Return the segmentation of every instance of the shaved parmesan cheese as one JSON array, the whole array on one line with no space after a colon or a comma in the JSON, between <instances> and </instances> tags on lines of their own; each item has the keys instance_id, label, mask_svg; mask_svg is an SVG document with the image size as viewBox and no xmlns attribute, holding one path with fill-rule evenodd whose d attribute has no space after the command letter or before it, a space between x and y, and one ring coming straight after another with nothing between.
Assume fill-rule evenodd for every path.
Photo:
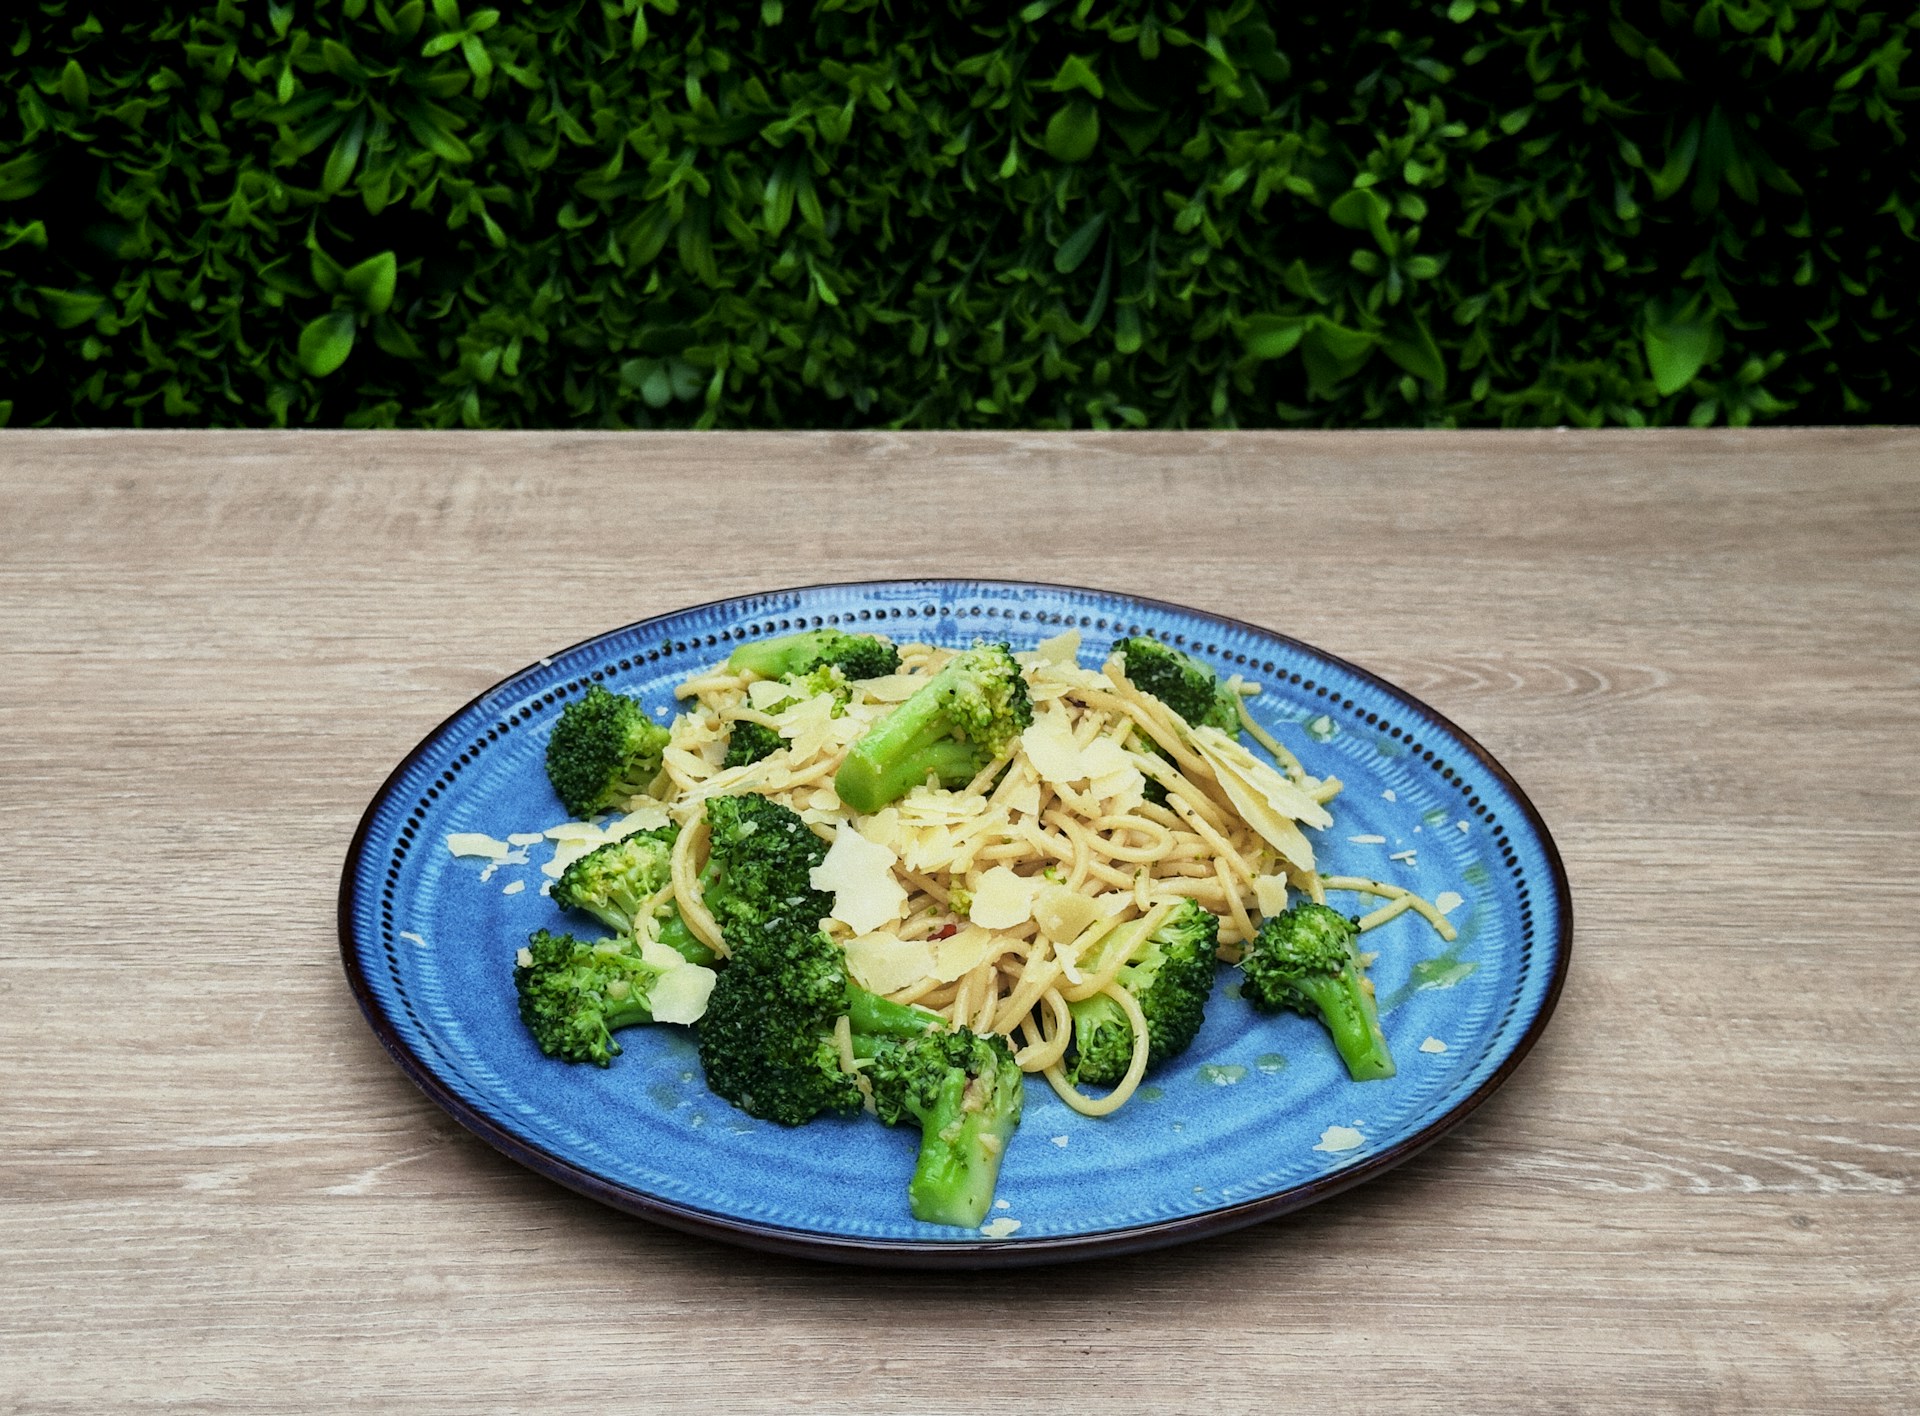
<instances>
[{"instance_id":1,"label":"shaved parmesan cheese","mask_svg":"<svg viewBox=\"0 0 1920 1416\"><path fill-rule=\"evenodd\" d=\"M1284 877L1272 875L1255 876L1253 883L1258 912L1265 917L1275 916L1285 911L1287 900L1287 883Z\"/></svg>"},{"instance_id":2,"label":"shaved parmesan cheese","mask_svg":"<svg viewBox=\"0 0 1920 1416\"><path fill-rule=\"evenodd\" d=\"M1077 628L1071 628L1058 635L1040 641L1033 652L1037 661L1055 664L1076 664L1081 643L1081 634Z\"/></svg>"},{"instance_id":3,"label":"shaved parmesan cheese","mask_svg":"<svg viewBox=\"0 0 1920 1416\"><path fill-rule=\"evenodd\" d=\"M882 703L897 703L905 701L927 683L929 677L924 675L894 674L862 681L861 690L863 694Z\"/></svg>"},{"instance_id":4,"label":"shaved parmesan cheese","mask_svg":"<svg viewBox=\"0 0 1920 1416\"><path fill-rule=\"evenodd\" d=\"M1433 1054L1445 1053L1448 1049L1446 1044L1438 1038L1429 1036L1419 1045L1419 1050L1424 1053Z\"/></svg>"},{"instance_id":5,"label":"shaved parmesan cheese","mask_svg":"<svg viewBox=\"0 0 1920 1416\"><path fill-rule=\"evenodd\" d=\"M1080 751L1080 765L1085 776L1095 778L1123 771L1133 771L1129 756L1119 743L1108 737L1097 737Z\"/></svg>"},{"instance_id":6,"label":"shaved parmesan cheese","mask_svg":"<svg viewBox=\"0 0 1920 1416\"><path fill-rule=\"evenodd\" d=\"M889 806L861 820L856 827L869 842L887 849L898 855L904 852L909 833L902 830L899 811Z\"/></svg>"},{"instance_id":7,"label":"shaved parmesan cheese","mask_svg":"<svg viewBox=\"0 0 1920 1416\"><path fill-rule=\"evenodd\" d=\"M1027 777L1008 791L1002 801L1007 812L1038 817L1040 810L1040 785L1036 778Z\"/></svg>"},{"instance_id":8,"label":"shaved parmesan cheese","mask_svg":"<svg viewBox=\"0 0 1920 1416\"><path fill-rule=\"evenodd\" d=\"M1064 943L1075 939L1089 926L1106 913L1095 899L1061 884L1047 882L1035 892L1031 912L1044 936L1055 943Z\"/></svg>"},{"instance_id":9,"label":"shaved parmesan cheese","mask_svg":"<svg viewBox=\"0 0 1920 1416\"><path fill-rule=\"evenodd\" d=\"M627 814L604 827L605 838L610 841L622 839L639 831L656 830L665 827L669 822L668 812L662 803L639 797L632 803Z\"/></svg>"},{"instance_id":10,"label":"shaved parmesan cheese","mask_svg":"<svg viewBox=\"0 0 1920 1416\"><path fill-rule=\"evenodd\" d=\"M835 895L831 917L846 923L858 937L899 919L909 895L892 873L897 857L895 852L864 837L856 829L840 829L823 862L809 873L812 887Z\"/></svg>"},{"instance_id":11,"label":"shaved parmesan cheese","mask_svg":"<svg viewBox=\"0 0 1920 1416\"><path fill-rule=\"evenodd\" d=\"M934 959L933 976L942 982L953 982L980 965L995 946L994 935L987 929L975 926L961 930L950 938L933 942Z\"/></svg>"},{"instance_id":12,"label":"shaved parmesan cheese","mask_svg":"<svg viewBox=\"0 0 1920 1416\"><path fill-rule=\"evenodd\" d=\"M522 880L514 880L502 888L502 895L513 895L523 892L526 883Z\"/></svg>"},{"instance_id":13,"label":"shaved parmesan cheese","mask_svg":"<svg viewBox=\"0 0 1920 1416\"><path fill-rule=\"evenodd\" d=\"M795 690L780 679L760 679L748 684L746 689L750 706L756 711L765 713L775 706L795 697Z\"/></svg>"},{"instance_id":14,"label":"shaved parmesan cheese","mask_svg":"<svg viewBox=\"0 0 1920 1416\"><path fill-rule=\"evenodd\" d=\"M652 968L665 972L678 968L691 966L684 956L677 951L653 938L644 938L639 941L642 960Z\"/></svg>"},{"instance_id":15,"label":"shaved parmesan cheese","mask_svg":"<svg viewBox=\"0 0 1920 1416\"><path fill-rule=\"evenodd\" d=\"M1082 751L1074 738L1071 722L1064 713L1048 712L1037 716L1034 722L1021 736L1021 747L1039 777L1047 782L1070 784L1084 779L1087 774L1082 761Z\"/></svg>"},{"instance_id":16,"label":"shaved parmesan cheese","mask_svg":"<svg viewBox=\"0 0 1920 1416\"><path fill-rule=\"evenodd\" d=\"M1446 915L1464 903L1463 897L1452 891L1443 891L1434 899L1434 906L1442 915Z\"/></svg>"},{"instance_id":17,"label":"shaved parmesan cheese","mask_svg":"<svg viewBox=\"0 0 1920 1416\"><path fill-rule=\"evenodd\" d=\"M457 857L475 857L498 861L504 860L511 852L508 844L481 833L449 833L445 839L451 854Z\"/></svg>"},{"instance_id":18,"label":"shaved parmesan cheese","mask_svg":"<svg viewBox=\"0 0 1920 1416\"><path fill-rule=\"evenodd\" d=\"M980 1226L979 1231L983 1236L992 1239L998 1239L1008 1237L1022 1227L1022 1221L1004 1216L992 1220Z\"/></svg>"},{"instance_id":19,"label":"shaved parmesan cheese","mask_svg":"<svg viewBox=\"0 0 1920 1416\"><path fill-rule=\"evenodd\" d=\"M1034 880L1020 876L1007 866L995 866L984 873L972 894L971 921L988 929L1008 929L1023 923L1032 917Z\"/></svg>"},{"instance_id":20,"label":"shaved parmesan cheese","mask_svg":"<svg viewBox=\"0 0 1920 1416\"><path fill-rule=\"evenodd\" d=\"M1331 824L1332 818L1313 798L1215 728L1203 727L1193 730L1189 738L1197 752L1214 768L1217 779L1238 812L1285 860L1303 872L1314 869L1314 849L1295 824L1296 820L1320 828Z\"/></svg>"},{"instance_id":21,"label":"shaved parmesan cheese","mask_svg":"<svg viewBox=\"0 0 1920 1416\"><path fill-rule=\"evenodd\" d=\"M896 992L932 975L936 966L933 951L927 941L903 941L887 931L876 931L850 940L844 945L849 970L857 983L870 992L883 995Z\"/></svg>"},{"instance_id":22,"label":"shaved parmesan cheese","mask_svg":"<svg viewBox=\"0 0 1920 1416\"><path fill-rule=\"evenodd\" d=\"M521 847L541 843L545 838L542 832L522 832L520 833L510 833L506 840L512 846Z\"/></svg>"},{"instance_id":23,"label":"shaved parmesan cheese","mask_svg":"<svg viewBox=\"0 0 1920 1416\"><path fill-rule=\"evenodd\" d=\"M1319 1152L1338 1153L1358 1148L1365 1143L1365 1136L1358 1130L1351 1127L1335 1125L1324 1130L1318 1143L1312 1149Z\"/></svg>"},{"instance_id":24,"label":"shaved parmesan cheese","mask_svg":"<svg viewBox=\"0 0 1920 1416\"><path fill-rule=\"evenodd\" d=\"M789 745L796 761L805 761L819 751L833 734L832 710L835 701L831 695L823 694L804 699L775 717L782 735L790 740Z\"/></svg>"},{"instance_id":25,"label":"shaved parmesan cheese","mask_svg":"<svg viewBox=\"0 0 1920 1416\"><path fill-rule=\"evenodd\" d=\"M534 962L530 948L523 946L518 951L516 955L516 964L523 968L530 968Z\"/></svg>"},{"instance_id":26,"label":"shaved parmesan cheese","mask_svg":"<svg viewBox=\"0 0 1920 1416\"><path fill-rule=\"evenodd\" d=\"M680 966L663 972L648 993L648 1008L657 1023L693 1024L703 1016L717 976L713 970L692 964L680 959Z\"/></svg>"},{"instance_id":27,"label":"shaved parmesan cheese","mask_svg":"<svg viewBox=\"0 0 1920 1416\"><path fill-rule=\"evenodd\" d=\"M1216 769L1225 766L1264 796L1276 812L1315 829L1324 829L1332 825L1331 814L1307 792L1216 728L1205 726L1192 730L1194 747Z\"/></svg>"},{"instance_id":28,"label":"shaved parmesan cheese","mask_svg":"<svg viewBox=\"0 0 1920 1416\"><path fill-rule=\"evenodd\" d=\"M568 865L597 849L604 841L600 839L584 840L575 839L556 842L552 858L540 867L542 873L552 879L557 880Z\"/></svg>"}]
</instances>

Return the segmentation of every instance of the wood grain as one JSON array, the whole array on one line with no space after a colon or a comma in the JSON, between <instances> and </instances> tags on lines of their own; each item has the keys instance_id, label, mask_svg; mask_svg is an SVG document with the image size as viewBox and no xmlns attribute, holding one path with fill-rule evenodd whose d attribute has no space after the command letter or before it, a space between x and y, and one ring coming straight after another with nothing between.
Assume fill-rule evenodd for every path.
<instances>
[{"instance_id":1,"label":"wood grain","mask_svg":"<svg viewBox=\"0 0 1920 1416\"><path fill-rule=\"evenodd\" d=\"M0 977L0 1410L828 1411L1161 1410L1911 1411L1920 1382L1920 953L1913 944L1920 821L1920 433L1886 430L1652 434L786 435L0 433L0 828L12 844ZM339 865L358 814L393 762L468 696L556 646L683 604L780 585L941 572L1028 577L1159 596L1243 617L1350 658L1435 704L1512 769L1554 830L1574 883L1574 967L1552 1028L1513 1080L1459 1131L1389 1176L1288 1219L1164 1253L1011 1276L863 1273L739 1252L619 1217L520 1170L446 1120L385 1059L343 985L332 924Z\"/></svg>"}]
</instances>

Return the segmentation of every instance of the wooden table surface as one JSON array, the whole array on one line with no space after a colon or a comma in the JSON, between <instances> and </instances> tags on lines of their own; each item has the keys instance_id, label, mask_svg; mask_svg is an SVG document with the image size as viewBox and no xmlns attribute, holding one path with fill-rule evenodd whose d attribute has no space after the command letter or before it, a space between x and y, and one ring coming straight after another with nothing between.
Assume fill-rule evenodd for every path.
<instances>
[{"instance_id":1,"label":"wooden table surface","mask_svg":"<svg viewBox=\"0 0 1920 1416\"><path fill-rule=\"evenodd\" d=\"M1634 434L1010 435L0 434L0 825L10 843L0 996L0 1410L827 1411L1904 1410L1920 1405L1920 951L1915 944L1920 709L1920 434L1908 430ZM1169 598L1287 632L1383 675L1459 722L1513 771L1553 829L1573 882L1574 962L1551 1027L1508 1085L1450 1136L1391 1174L1286 1219L1160 1253L1000 1275L875 1272L758 1255L624 1218L521 1169L453 1124L388 1061L346 989L334 927L339 868L359 814L394 762L470 695L559 645L685 604L788 584L946 573L1038 578Z\"/></svg>"}]
</instances>

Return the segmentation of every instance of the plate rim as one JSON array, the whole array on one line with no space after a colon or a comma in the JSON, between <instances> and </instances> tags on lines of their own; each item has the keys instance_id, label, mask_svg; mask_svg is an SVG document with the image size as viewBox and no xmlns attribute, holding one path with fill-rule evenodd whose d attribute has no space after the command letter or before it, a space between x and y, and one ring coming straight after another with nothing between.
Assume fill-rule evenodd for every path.
<instances>
[{"instance_id":1,"label":"plate rim","mask_svg":"<svg viewBox=\"0 0 1920 1416\"><path fill-rule=\"evenodd\" d=\"M407 1078L460 1125L521 1166L601 1204L681 1232L780 1255L868 1266L931 1269L972 1269L1027 1266L1133 1253L1214 1236L1296 1212L1404 1163L1457 1127L1506 1082L1538 1041L1555 1011L1569 967L1574 929L1570 882L1555 839L1527 793L1492 753L1438 710L1378 674L1304 640L1231 616L1150 596L1050 581L980 577L886 577L866 580L835 580L734 594L669 610L590 635L506 675L471 697L424 734L384 778L359 818L343 864L336 909L337 934L348 985L375 1037ZM375 817L399 781L456 721L527 673L600 641L670 618L769 597L901 586L970 586L1039 590L1117 599L1264 637L1353 674L1453 739L1510 793L1542 850L1552 883L1559 925L1551 941L1555 962L1537 1013L1497 1066L1474 1090L1426 1125L1349 1167L1278 1191L1205 1212L1085 1234L962 1240L881 1239L813 1232L705 1210L606 1179L500 1125L463 1099L410 1047L378 1003L362 966L353 923L359 896L355 886Z\"/></svg>"}]
</instances>

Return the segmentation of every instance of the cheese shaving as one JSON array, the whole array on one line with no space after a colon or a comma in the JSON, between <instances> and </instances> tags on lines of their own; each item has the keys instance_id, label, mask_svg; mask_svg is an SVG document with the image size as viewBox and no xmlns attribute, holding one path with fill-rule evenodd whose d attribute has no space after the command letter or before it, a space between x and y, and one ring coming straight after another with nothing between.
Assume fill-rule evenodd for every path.
<instances>
[{"instance_id":1,"label":"cheese shaving","mask_svg":"<svg viewBox=\"0 0 1920 1416\"><path fill-rule=\"evenodd\" d=\"M831 917L848 925L858 937L899 919L909 896L892 872L898 858L893 850L874 843L853 828L840 829L823 862L809 873L812 887L835 895Z\"/></svg>"},{"instance_id":2,"label":"cheese shaving","mask_svg":"<svg viewBox=\"0 0 1920 1416\"><path fill-rule=\"evenodd\" d=\"M1024 923L1033 916L1034 882L1004 866L995 866L982 874L972 893L971 921L988 929L1008 929Z\"/></svg>"},{"instance_id":3,"label":"cheese shaving","mask_svg":"<svg viewBox=\"0 0 1920 1416\"><path fill-rule=\"evenodd\" d=\"M481 833L449 833L445 839L449 850L455 857L472 857L502 862L512 851L507 843Z\"/></svg>"},{"instance_id":4,"label":"cheese shaving","mask_svg":"<svg viewBox=\"0 0 1920 1416\"><path fill-rule=\"evenodd\" d=\"M680 959L679 966L665 970L654 983L648 994L648 1008L657 1023L692 1024L703 1016L717 979L715 971Z\"/></svg>"},{"instance_id":5,"label":"cheese shaving","mask_svg":"<svg viewBox=\"0 0 1920 1416\"><path fill-rule=\"evenodd\" d=\"M844 947L849 970L858 984L872 993L886 995L906 988L935 974L935 954L926 941L904 941L888 931L876 931L848 940Z\"/></svg>"}]
</instances>

